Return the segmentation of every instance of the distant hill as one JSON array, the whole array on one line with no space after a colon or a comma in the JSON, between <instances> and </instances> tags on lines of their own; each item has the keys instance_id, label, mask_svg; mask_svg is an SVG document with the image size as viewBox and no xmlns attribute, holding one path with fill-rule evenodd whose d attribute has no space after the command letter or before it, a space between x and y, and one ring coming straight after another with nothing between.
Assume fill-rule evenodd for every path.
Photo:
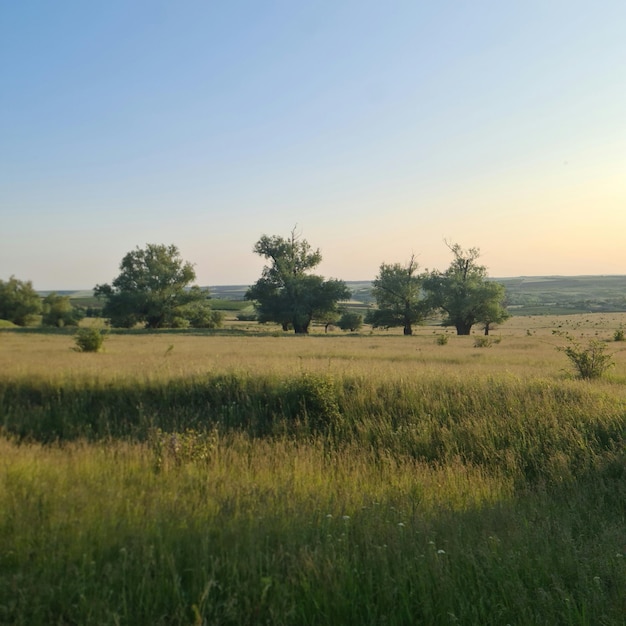
<instances>
[{"instance_id":1,"label":"distant hill","mask_svg":"<svg viewBox=\"0 0 626 626\"><path fill-rule=\"evenodd\" d=\"M626 276L543 276L541 277L524 277L495 279L505 286L510 313L522 315L576 312L605 312L626 311Z\"/></svg>"},{"instance_id":2,"label":"distant hill","mask_svg":"<svg viewBox=\"0 0 626 626\"><path fill-rule=\"evenodd\" d=\"M547 276L492 278L505 286L508 308L513 315L523 315L626 311L626 275L618 276ZM372 281L345 281L351 291L353 300L366 305L373 303L371 291ZM213 297L223 299L243 299L247 285L230 285L228 286L213 286L209 288Z\"/></svg>"},{"instance_id":3,"label":"distant hill","mask_svg":"<svg viewBox=\"0 0 626 626\"><path fill-rule=\"evenodd\" d=\"M626 275L610 276L539 276L496 278L491 279L503 284L506 290L507 304L511 313L515 315L524 315L626 311ZM249 285L215 285L208 287L212 298L217 300L242 301ZM352 294L352 300L356 305L367 306L373 302L371 291L373 281L345 281ZM100 306L101 302L94 298L91 290L69 291L58 290L57 293L70 296L75 304L85 306ZM39 292L43 297L51 292Z\"/></svg>"}]
</instances>

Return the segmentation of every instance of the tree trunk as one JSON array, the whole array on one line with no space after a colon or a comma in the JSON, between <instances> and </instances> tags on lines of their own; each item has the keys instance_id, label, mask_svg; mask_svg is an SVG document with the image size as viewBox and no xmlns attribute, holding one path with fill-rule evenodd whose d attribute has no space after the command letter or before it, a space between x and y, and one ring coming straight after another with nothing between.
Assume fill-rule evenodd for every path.
<instances>
[{"instance_id":1,"label":"tree trunk","mask_svg":"<svg viewBox=\"0 0 626 626\"><path fill-rule=\"evenodd\" d=\"M411 324L406 324L404 327L403 333L405 336L412 335L413 333L412 327Z\"/></svg>"},{"instance_id":2,"label":"tree trunk","mask_svg":"<svg viewBox=\"0 0 626 626\"><path fill-rule=\"evenodd\" d=\"M472 324L470 323L463 322L459 322L455 324L457 335L470 335Z\"/></svg>"},{"instance_id":3,"label":"tree trunk","mask_svg":"<svg viewBox=\"0 0 626 626\"><path fill-rule=\"evenodd\" d=\"M489 322L486 322L484 328L484 335L487 336L489 335L490 326Z\"/></svg>"},{"instance_id":4,"label":"tree trunk","mask_svg":"<svg viewBox=\"0 0 626 626\"><path fill-rule=\"evenodd\" d=\"M302 322L302 323L294 321L293 324L295 334L308 334L310 322Z\"/></svg>"}]
</instances>

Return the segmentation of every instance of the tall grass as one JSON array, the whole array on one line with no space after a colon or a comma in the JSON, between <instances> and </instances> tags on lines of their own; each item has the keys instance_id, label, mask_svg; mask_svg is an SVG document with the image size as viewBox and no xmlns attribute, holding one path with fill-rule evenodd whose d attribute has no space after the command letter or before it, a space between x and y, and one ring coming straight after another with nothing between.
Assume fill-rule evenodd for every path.
<instances>
[{"instance_id":1,"label":"tall grass","mask_svg":"<svg viewBox=\"0 0 626 626\"><path fill-rule=\"evenodd\" d=\"M15 624L252 624L263 623L284 624L451 624L623 624L625 571L623 533L624 476L616 461L580 477L577 484L516 493L510 481L484 469L459 462L436 465L378 455L355 446L330 455L322 442L254 441L240 434L217 439L208 458L155 464L154 451L147 445L77 443L50 447L1 443L2 479L0 494L0 622Z\"/></svg>"},{"instance_id":2,"label":"tall grass","mask_svg":"<svg viewBox=\"0 0 626 626\"><path fill-rule=\"evenodd\" d=\"M624 401L592 387L571 381L521 380L511 376L444 378L434 375L398 381L346 377L338 380L328 375L304 373L288 378L228 374L175 380L168 383L130 382L58 382L0 381L0 427L5 434L20 439L48 442L84 438L91 441L114 438L146 440L155 428L168 432L194 431L243 432L251 437L288 436L303 438L321 435L333 451L354 443L380 453L440 463L460 461L503 470L520 482L542 480L568 480L591 468L605 451L615 449L624 441Z\"/></svg>"},{"instance_id":3,"label":"tall grass","mask_svg":"<svg viewBox=\"0 0 626 626\"><path fill-rule=\"evenodd\" d=\"M557 624L614 626L626 624L626 542L623 531L626 500L626 415L623 355L616 353L616 366L605 382L578 381L562 369L556 347L549 342L550 321L542 337L514 333L487 351L475 351L471 338L454 338L439 346L430 332L409 339L393 336L323 338L110 336L106 354L79 354L71 351L71 336L8 334L0 339L0 379L0 624Z\"/></svg>"}]
</instances>

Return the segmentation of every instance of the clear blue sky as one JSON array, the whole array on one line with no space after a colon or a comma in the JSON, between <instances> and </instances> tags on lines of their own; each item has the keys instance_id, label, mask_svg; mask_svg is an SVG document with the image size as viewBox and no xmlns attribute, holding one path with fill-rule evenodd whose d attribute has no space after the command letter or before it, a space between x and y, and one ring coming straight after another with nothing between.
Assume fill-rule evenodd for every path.
<instances>
[{"instance_id":1,"label":"clear blue sky","mask_svg":"<svg viewBox=\"0 0 626 626\"><path fill-rule=\"evenodd\" d=\"M32 280L36 289L78 289L113 280L124 253L147 243L175 244L196 267L199 285L248 284L258 279L263 262L251 250L261 233L287 235L295 225L324 256L318 273L347 280L372 279L382 262L404 262L414 253L422 267L444 269L451 258L443 240L479 248L492 276L555 274L626 274L626 3L622 0L405 1L109 0L100 3L80 0L6 0L0 3L0 276Z\"/></svg>"}]
</instances>

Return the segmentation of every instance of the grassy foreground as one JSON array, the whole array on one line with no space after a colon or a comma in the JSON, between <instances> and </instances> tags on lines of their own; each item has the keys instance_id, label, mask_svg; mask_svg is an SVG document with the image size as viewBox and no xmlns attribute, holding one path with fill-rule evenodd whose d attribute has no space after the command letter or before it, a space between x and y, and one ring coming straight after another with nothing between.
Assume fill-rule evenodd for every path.
<instances>
[{"instance_id":1,"label":"grassy foreground","mask_svg":"<svg viewBox=\"0 0 626 626\"><path fill-rule=\"evenodd\" d=\"M70 352L71 339L62 335L0 335L0 592L0 624L17 624L626 624L626 366L621 351L615 354L616 365L605 380L591 383L575 380L541 328L502 334L502 342L488 349L473 348L472 338L451 338L447 345L437 346L430 331L414 337L213 337L111 336L105 354L87 355ZM598 333L591 320L587 333Z\"/></svg>"}]
</instances>

